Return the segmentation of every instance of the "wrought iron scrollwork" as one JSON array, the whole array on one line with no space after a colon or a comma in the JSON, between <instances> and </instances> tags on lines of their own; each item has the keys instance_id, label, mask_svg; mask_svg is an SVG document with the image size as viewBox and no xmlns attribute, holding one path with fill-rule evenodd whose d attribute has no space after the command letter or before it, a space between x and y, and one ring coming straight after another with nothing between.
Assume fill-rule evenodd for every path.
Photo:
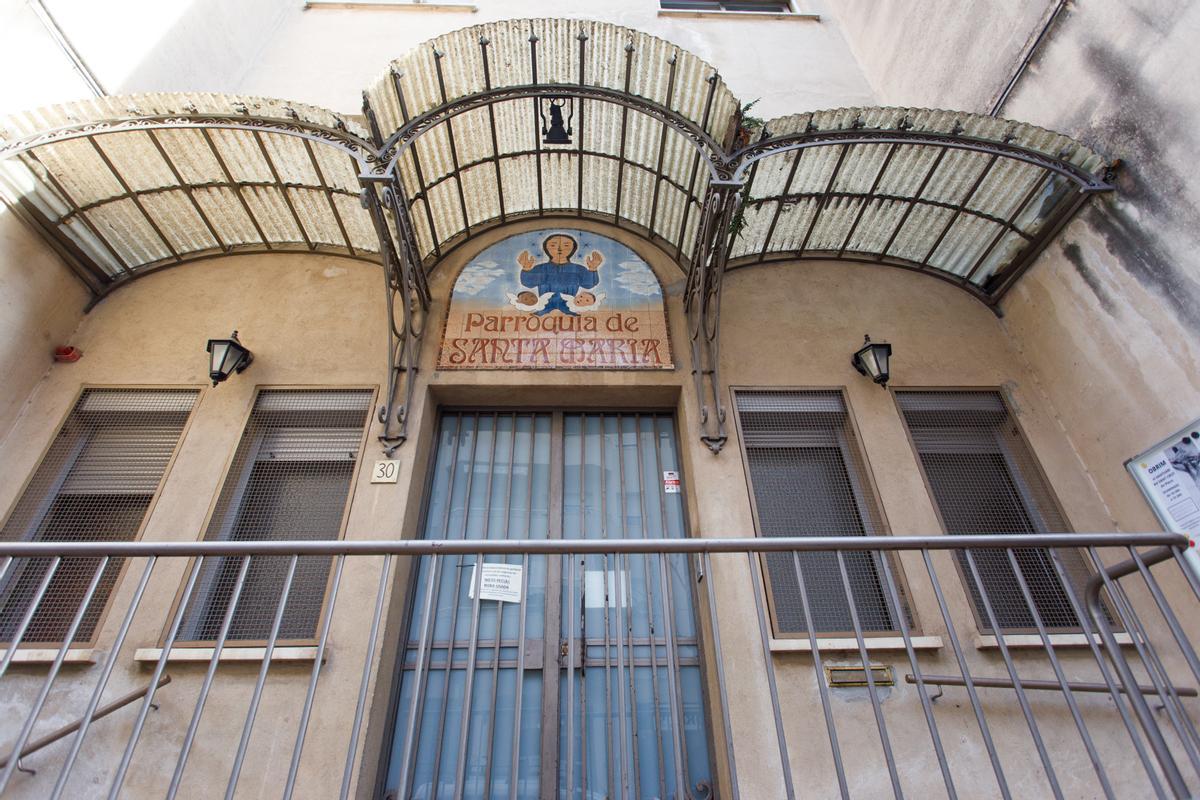
<instances>
[{"instance_id":1,"label":"wrought iron scrollwork","mask_svg":"<svg viewBox=\"0 0 1200 800\"><path fill-rule=\"evenodd\" d=\"M388 339L388 374L383 401L377 414L383 427L379 437L385 455L390 457L406 440L430 300L429 291L424 270L417 255L415 236L404 198L404 190L395 175L380 187L364 179L363 203L369 212L379 240L384 268ZM391 212L391 225L384 210Z\"/></svg>"},{"instance_id":2,"label":"wrought iron scrollwork","mask_svg":"<svg viewBox=\"0 0 1200 800\"><path fill-rule=\"evenodd\" d=\"M699 408L701 439L714 454L720 452L727 439L725 429L726 413L721 398L719 367L720 304L723 279L731 242L731 222L741 199L742 184L738 182L711 182L705 198L684 299L692 361L692 371Z\"/></svg>"}]
</instances>

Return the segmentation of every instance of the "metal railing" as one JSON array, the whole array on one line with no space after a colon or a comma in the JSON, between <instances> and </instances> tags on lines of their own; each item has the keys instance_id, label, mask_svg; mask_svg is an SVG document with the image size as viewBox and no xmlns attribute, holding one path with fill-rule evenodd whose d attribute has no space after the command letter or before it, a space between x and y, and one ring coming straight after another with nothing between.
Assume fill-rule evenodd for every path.
<instances>
[{"instance_id":1,"label":"metal railing","mask_svg":"<svg viewBox=\"0 0 1200 800\"><path fill-rule=\"evenodd\" d=\"M1200 790L1200 738L1196 724L1200 663L1192 643L1200 582L1186 557L1187 537L1173 534L1047 534L1018 535L601 540L0 543L0 589L23 563L39 558L43 574L24 605L0 664L0 794L6 797L314 796L319 797L860 797L893 796L1002 797L1191 797ZM183 617L206 559L231 559L239 573L208 659L174 666L168 705L148 723L169 662L178 655ZM460 567L512 558L529 572L535 559L548 566L541 594L546 647L532 647L526 612L531 580L521 586L519 633L507 639L500 609L490 634L480 627L483 570ZM329 556L331 574L305 675L280 660L280 628L300 557ZM566 676L540 723L541 753L528 757L519 744L525 725L518 696L510 733L497 729L499 674L511 669ZM254 669L221 658L240 643L229 635L238 604L270 602L275 612ZM32 667L19 648L26 629L44 612L70 616L67 637ZM865 553L875 568L873 603L882 604L895 630L868 630L860 618L861 588L846 569L852 555ZM768 580L789 557L803 630L780 633ZM617 568L602 590L603 636L584 631L586 562L595 556ZM253 559L284 557L287 576L275 597L247 599L245 578ZM110 604L94 646L100 662L81 668L67 657L89 605ZM1031 575L1029 553L1041 553L1074 617L1070 628L1043 620L1045 575ZM52 577L62 564L84 559L95 567L70 609L53 600ZM689 747L697 725L680 678L689 663L700 668L707 764ZM453 612L471 623L440 644L435 636L444 608L433 595L441 571L455 577ZM462 669L467 689L457 708L429 688L431 674ZM836 635L813 628L814 608L843 601L851 628ZM440 718L433 779L418 774L430 714ZM140 688L135 713L100 705L110 684ZM694 630L672 630L680 598L677 573L688 581ZM129 571L109 601L96 593L106 567L124 561ZM602 670L605 700L586 711L584 669ZM843 662L863 667L861 686L836 685L825 672ZM626 566L637 555L661 596L644 598ZM1014 631L996 605L1020 597L1029 626ZM1012 570L1002 599L988 570L999 558ZM480 714L487 730L486 765L472 759ZM158 645L162 654L139 670L132 656L137 646ZM648 602L649 637L635 637L634 608ZM638 696L636 676L654 669L653 700ZM1082 586L1064 564L1079 558L1091 576ZM829 574L815 575L811 553L824 553ZM15 754L34 764L36 775L18 775ZM492 740L513 743L494 761ZM638 756L658 750L657 766ZM320 741L307 744L317 718Z\"/></svg>"}]
</instances>

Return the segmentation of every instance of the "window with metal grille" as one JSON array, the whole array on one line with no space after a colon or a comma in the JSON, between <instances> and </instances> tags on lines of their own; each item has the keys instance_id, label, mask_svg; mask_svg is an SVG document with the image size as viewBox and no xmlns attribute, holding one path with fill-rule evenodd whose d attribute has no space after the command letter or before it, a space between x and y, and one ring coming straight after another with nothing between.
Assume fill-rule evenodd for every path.
<instances>
[{"instance_id":1,"label":"window with metal grille","mask_svg":"<svg viewBox=\"0 0 1200 800\"><path fill-rule=\"evenodd\" d=\"M299 540L330 540L339 538L373 397L371 390L264 390L259 393L204 537L216 541ZM253 556L231 618L228 638L244 642L268 639L289 568L290 556ZM179 635L184 641L216 640L234 593L242 558L211 558L202 567ZM278 634L281 640L307 640L315 636L331 561L326 555L299 557Z\"/></svg>"},{"instance_id":2,"label":"window with metal grille","mask_svg":"<svg viewBox=\"0 0 1200 800\"><path fill-rule=\"evenodd\" d=\"M686 11L719 11L742 12L778 13L789 13L793 10L788 0L660 0L660 6L661 10Z\"/></svg>"},{"instance_id":3,"label":"window with metal grille","mask_svg":"<svg viewBox=\"0 0 1200 800\"><path fill-rule=\"evenodd\" d=\"M764 537L881 535L886 529L868 479L866 467L840 391L739 390L734 393L740 433L750 479L758 534ZM897 628L878 553L848 552L824 552L767 554L765 558L770 604L776 635L790 637L807 634L803 602L806 598L816 632L826 635L851 634L853 630L850 602L854 604L862 629L867 632L891 632ZM898 565L890 558L891 575L899 580ZM801 596L800 578L804 581L805 597Z\"/></svg>"},{"instance_id":4,"label":"window with metal grille","mask_svg":"<svg viewBox=\"0 0 1200 800\"><path fill-rule=\"evenodd\" d=\"M87 389L81 395L0 532L5 541L130 541L137 536L199 393L193 389L163 390ZM101 561L98 557L64 559L54 570L41 600L21 639L25 644L58 643L64 639ZM0 583L0 641L11 642L53 563L51 558L19 559ZM124 562L114 558L104 568L97 587L73 640L90 641Z\"/></svg>"},{"instance_id":5,"label":"window with metal grille","mask_svg":"<svg viewBox=\"0 0 1200 800\"><path fill-rule=\"evenodd\" d=\"M1020 534L1069 531L1069 527L1021 433L998 392L990 390L962 391L896 391L895 395L944 526L949 534ZM980 582L1000 626L1005 631L1035 630L1035 621L1023 594L1006 550L971 550L980 579L977 583L964 553L958 553L959 566L970 593L981 629L992 630L979 587ZM1058 573L1060 567L1082 599L1088 572L1080 556L1072 551L1059 550L1059 564L1044 550L1016 549L1012 552L1046 628L1073 629L1078 623Z\"/></svg>"}]
</instances>

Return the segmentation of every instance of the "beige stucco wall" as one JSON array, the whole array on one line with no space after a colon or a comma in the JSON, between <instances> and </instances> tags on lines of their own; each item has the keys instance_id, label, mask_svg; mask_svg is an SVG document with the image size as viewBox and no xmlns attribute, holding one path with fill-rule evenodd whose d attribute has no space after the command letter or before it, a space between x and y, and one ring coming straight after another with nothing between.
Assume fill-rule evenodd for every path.
<instances>
[{"instance_id":1,"label":"beige stucco wall","mask_svg":"<svg viewBox=\"0 0 1200 800\"><path fill-rule=\"evenodd\" d=\"M37 384L51 367L53 351L56 346L73 343L71 336L82 318L89 295L87 290L53 251L7 208L0 205L0 372L4 377L4 387L0 395L0 442L4 439L17 416L29 402Z\"/></svg>"},{"instance_id":2,"label":"beige stucco wall","mask_svg":"<svg viewBox=\"0 0 1200 800\"><path fill-rule=\"evenodd\" d=\"M1005 105L1001 115L1066 133L1121 163L1115 194L1096 199L1051 245L1003 303L1005 329L1056 410L1071 441L1108 504L1109 528L1147 531L1161 527L1123 467L1124 462L1200 417L1200 262L1200 191L1194 178L1194 154L1200 142L1194 122L1200 110L1194 42L1200 26L1200 8L1191 2L1133 2L1067 3ZM1025 43L1032 42L1056 3L975 2L965 14L945 3L845 2L834 8L881 104L918 104L986 111L1017 67Z\"/></svg>"},{"instance_id":3,"label":"beige stucco wall","mask_svg":"<svg viewBox=\"0 0 1200 800\"><path fill-rule=\"evenodd\" d=\"M258 385L378 385L383 374L384 338L378 267L345 259L292 255L260 255L217 259L157 273L113 294L86 317L73 339L88 354L78 364L53 366L37 390L38 412L23 415L0 451L14 478L0 482L0 507L8 508L83 385L205 385L204 340L236 327L257 356L251 369L216 388L204 387L185 438L145 529L145 538L186 541L200 537ZM1104 530L1115 499L1100 497L1026 360L997 317L970 296L943 282L905 271L842 263L806 263L737 269L727 276L723 316L723 397L735 385L844 387L893 534L937 533L940 529L891 395L855 374L847 360L864 333L893 342L896 386L1003 386L1075 530ZM432 276L433 320L407 444L396 453L403 465L398 485L371 485L365 468L358 471L346 535L351 540L414 536L437 404L674 406L678 416L691 530L697 536L753 536L749 497L736 435L718 456L699 443L680 296L684 277L663 253L607 226L573 220L565 224L599 230L639 248L664 282L678 368L671 372L438 372L433 369L446 296L453 277L473 252L536 221L489 232L449 255ZM730 698L731 725L743 797L777 797L782 792L749 572L743 556L715 556L713 574ZM344 576L297 796L328 797L337 787L361 669L380 561L352 559ZM273 797L284 779L310 663L273 666L238 796ZM207 796L224 785L258 665L221 665L185 779L185 796ZM820 797L834 789L810 656L786 652L774 656L794 774ZM172 684L159 692L160 711L151 714L127 784L129 796L162 796L205 666L171 664ZM369 791L380 753L396 639L405 616L406 569L398 563L364 730L359 797ZM132 664L133 649L155 645L185 569L178 560L158 566L105 697L146 684L150 670ZM854 753L854 790L869 796L886 792L887 780L867 697L860 689L833 692L843 753ZM989 722L1021 796L1043 793L1036 770L1012 769L1035 758L1021 714L1008 692L984 694ZM989 769L961 690L951 688L936 709L959 784L968 787ZM1084 795L1089 769L1060 697L1047 693L1033 700L1045 737L1054 741L1071 796ZM928 736L914 689L903 684L884 692L892 744L907 764L929 763ZM95 724L72 784L80 792L110 776L136 712L130 709ZM1005 674L995 651L979 651L968 605L949 556L933 556L973 670ZM36 731L43 732L77 717L100 667L67 666ZM15 666L0 695L0 729L14 732L46 666ZM919 558L901 558L922 634L945 634ZM1081 699L1102 751L1119 760L1125 736L1106 700ZM30 760L48 767L37 777L18 776L14 797L44 797L65 743ZM936 771L908 767L903 776L906 789L921 793L941 783ZM920 656L929 672L957 671L946 647ZM1094 680L1090 656L1063 654L1068 674ZM1023 674L1052 678L1042 655L1018 656ZM109 614L95 646L101 657L110 648L120 614ZM910 672L902 653L877 653L871 659ZM135 583L129 572L114 606L123 610ZM1132 794L1142 789L1133 771L1118 777ZM378 457L373 421L363 461ZM845 653L827 655L829 664L856 661Z\"/></svg>"}]
</instances>

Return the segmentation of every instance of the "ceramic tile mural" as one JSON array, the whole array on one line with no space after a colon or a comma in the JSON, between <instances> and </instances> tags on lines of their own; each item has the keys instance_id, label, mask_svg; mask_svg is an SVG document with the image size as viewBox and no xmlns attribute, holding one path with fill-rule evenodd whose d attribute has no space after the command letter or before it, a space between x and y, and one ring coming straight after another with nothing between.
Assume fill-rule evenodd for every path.
<instances>
[{"instance_id":1,"label":"ceramic tile mural","mask_svg":"<svg viewBox=\"0 0 1200 800\"><path fill-rule=\"evenodd\" d=\"M647 263L629 248L605 236L575 229L544 229L507 238L480 253L465 266L454 283L438 364L438 369L672 369L673 365L661 285Z\"/></svg>"}]
</instances>

